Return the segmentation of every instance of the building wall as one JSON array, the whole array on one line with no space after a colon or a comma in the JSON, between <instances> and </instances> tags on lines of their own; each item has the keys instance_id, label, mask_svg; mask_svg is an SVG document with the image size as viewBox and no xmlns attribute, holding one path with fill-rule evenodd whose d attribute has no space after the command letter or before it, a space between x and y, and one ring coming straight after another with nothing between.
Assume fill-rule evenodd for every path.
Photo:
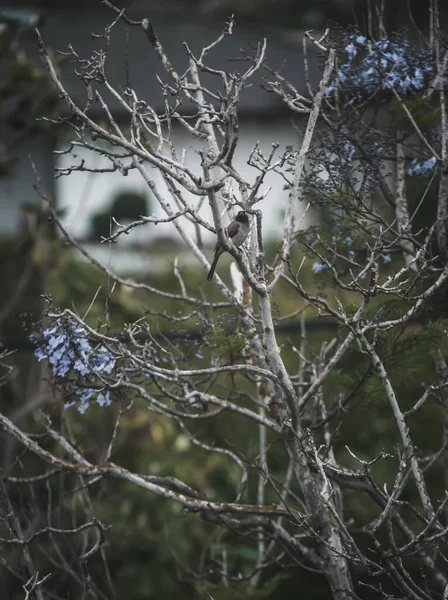
<instances>
[{"instance_id":1,"label":"building wall","mask_svg":"<svg viewBox=\"0 0 448 600\"><path fill-rule=\"evenodd\" d=\"M58 206L65 209L64 221L71 233L79 238L88 236L92 216L109 205L117 191L132 189L147 191L145 184L136 172L124 177L120 173L104 174L76 173L54 180L52 174L54 160L50 143L42 138L29 141L17 148L18 163L12 177L0 181L0 235L15 233L20 225L21 204L38 203L40 199L32 187L37 180L30 162L34 160L47 193L55 193ZM247 165L248 156L257 139L265 152L270 152L272 143L279 142L281 152L288 145L298 146L298 134L291 124L289 115L277 96L260 88L261 73L244 92L239 106L241 135L235 158L235 167L248 182L253 182L259 172ZM123 88L127 70L138 96L157 109L161 110L164 101L156 75L168 80L160 63L141 28L127 28L120 22L115 25L106 66L107 77L118 90ZM93 50L101 47L101 40L93 40L91 32L101 33L115 16L98 2L78 10L75 5L53 7L39 26L44 42L54 58L57 50L66 50L69 43L85 59ZM235 34L209 53L210 64L217 68L243 70L243 63L228 62L229 58L241 57L240 48L249 49L266 36L268 40L268 61L271 68L278 69L300 89L304 84L304 67L299 43L287 43L279 32L265 25L252 29L236 25ZM193 52L199 52L203 45L212 42L222 31L224 23L194 19L185 15L178 15L173 19L154 17L153 24L175 68L181 73L189 65L183 42L187 41ZM264 236L273 237L279 234L287 193L283 188L285 183L280 176L270 172L263 188L272 187L270 193L257 207L264 211ZM147 225L120 240L121 244L177 235L172 224L162 224L157 226ZM57 65L67 90L82 106L85 101L86 86L71 74L74 65L64 59ZM186 162L200 172L198 146L179 128L174 132L179 154L186 148ZM30 57L38 56L36 34L31 30L24 42L26 51ZM66 167L78 160L67 154L57 159L57 166ZM90 165L104 166L108 161L91 162L93 157L78 151L78 159L85 158ZM314 79L317 72L317 61L311 51L310 58L310 74ZM217 79L205 74L206 83L216 87ZM118 102L105 95L113 110L118 111ZM204 231L204 243L213 243L213 235ZM209 219L210 213L206 200L201 214ZM163 211L153 203L152 212L160 217ZM97 104L92 113L102 114L101 107ZM195 206L199 198L187 195ZM152 170L155 179L161 184L159 175ZM189 231L193 234L195 229L189 224Z\"/></svg>"},{"instance_id":2,"label":"building wall","mask_svg":"<svg viewBox=\"0 0 448 600\"><path fill-rule=\"evenodd\" d=\"M89 237L92 216L99 210L107 210L118 191L131 190L148 193L147 186L138 172L134 171L125 176L118 172L110 173L87 173L75 172L67 177L60 177L56 182L56 190L59 206L65 210L64 222L71 233L78 237ZM279 143L278 158L288 146L298 147L298 134L287 119L282 118L277 120L259 122L244 119L240 126L240 139L234 159L234 167L248 183L253 183L260 172L246 163L257 140L264 154L269 155L273 143ZM280 237L283 215L288 195L283 177L274 172L267 174L261 193L271 188L267 196L254 207L263 211L264 236L268 238ZM201 172L198 141L192 139L182 127L176 127L174 137L178 156L182 155L182 149L186 150L185 164L200 176ZM172 223L156 225L148 224L135 230L130 236L122 236L122 243L139 241L172 235L179 237ZM70 155L61 155L57 162L57 167L64 168L79 163L84 158L89 168L103 168L111 165L106 159L89 151L80 152L76 149L77 159ZM149 166L149 172L172 206L175 206L158 172ZM166 216L154 199L150 199L152 215ZM185 196L188 202L196 209L202 199L187 192ZM200 211L200 215L211 222L211 213L206 199ZM194 236L195 228L187 219L182 217L182 221L190 234ZM212 242L214 235L203 229L203 238L205 243ZM234 185L235 198L240 199L239 189ZM307 225L311 218L311 213L304 219L303 226Z\"/></svg>"}]
</instances>

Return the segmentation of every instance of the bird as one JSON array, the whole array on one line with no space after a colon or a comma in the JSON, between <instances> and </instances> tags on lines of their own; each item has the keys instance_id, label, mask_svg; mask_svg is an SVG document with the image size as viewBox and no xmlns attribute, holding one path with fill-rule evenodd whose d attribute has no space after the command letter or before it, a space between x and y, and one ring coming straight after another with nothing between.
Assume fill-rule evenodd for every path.
<instances>
[{"instance_id":1,"label":"bird","mask_svg":"<svg viewBox=\"0 0 448 600\"><path fill-rule=\"evenodd\" d=\"M249 217L245 211L239 211L234 219L230 223L227 228L227 235L234 245L238 248L245 242L249 234L250 228ZM214 258L206 280L212 280L215 269L220 256L225 250L218 240L214 252Z\"/></svg>"}]
</instances>

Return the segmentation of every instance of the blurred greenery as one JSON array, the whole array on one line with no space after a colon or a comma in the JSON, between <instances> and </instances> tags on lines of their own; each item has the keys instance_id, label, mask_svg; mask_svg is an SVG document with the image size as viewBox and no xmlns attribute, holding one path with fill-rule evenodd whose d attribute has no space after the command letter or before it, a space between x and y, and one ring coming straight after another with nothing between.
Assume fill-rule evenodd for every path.
<instances>
[{"instance_id":1,"label":"blurred greenery","mask_svg":"<svg viewBox=\"0 0 448 600\"><path fill-rule=\"evenodd\" d=\"M41 119L45 117L50 118L55 115L60 106L60 99L51 81L48 73L38 61L28 55L21 43L21 38L27 29L21 22L8 22L3 16L0 8L0 177L7 177L13 175L17 157L17 147L23 140L27 140L38 135L44 135L51 139L54 135L54 128L48 120ZM60 63L62 57L55 57L56 66Z\"/></svg>"},{"instance_id":2,"label":"blurred greenery","mask_svg":"<svg viewBox=\"0 0 448 600\"><path fill-rule=\"evenodd\" d=\"M143 194L131 191L118 192L111 202L111 207L104 210L93 215L91 222L91 235L97 239L110 236L118 227L110 221L113 216L120 225L126 225L133 221L137 220L142 216L149 214L151 211L147 197Z\"/></svg>"},{"instance_id":3,"label":"blurred greenery","mask_svg":"<svg viewBox=\"0 0 448 600\"><path fill-rule=\"evenodd\" d=\"M250 547L230 532L216 533L214 526L168 502L132 485L112 481L89 488L93 501L92 514L109 526L105 551L118 596L138 600L164 596L205 599L207 590L215 600L239 597L282 599L294 596L298 586L312 597L329 598L325 584L317 575L309 576L292 566L280 571L273 567L259 589L253 590L245 580L229 588L217 578L211 588L204 588L200 573L207 562L206 551L219 562L226 548L229 566L247 576L253 563ZM226 308L216 312L222 316L210 330L202 330L196 316L184 323L173 323L160 315L187 314L189 309L180 307L176 301L116 285L112 294L112 285L107 276L88 264L78 261L61 239L53 239L49 280L49 290L55 306L74 308L81 316L88 311L88 321L93 325L104 321L105 307L108 303L112 330L140 318L145 309L150 310L145 318L154 333L173 339L200 364L194 354L208 355L212 351L225 363L235 361L248 342L241 337L232 311ZM191 444L189 438L170 420L149 410L142 400L134 400L133 405L123 416L112 460L135 472L178 477L210 498L231 500L240 475L237 468L223 456L206 454ZM380 484L391 484L396 470L399 438L379 381L369 370L366 357L354 346L325 383L325 395L330 411L363 380L334 425L334 442L338 460L348 467L359 467L344 445L362 459L370 459L384 450L394 457L378 461L371 469ZM433 320L426 316L426 322L378 334L377 348L390 374L403 409L410 407L420 395L423 383L430 383L434 375L432 357L435 347L446 353L446 316ZM256 502L257 468L257 426L225 412L219 419L187 425L204 442L232 448L254 461L245 498L249 502ZM79 450L90 460L98 463L112 433L119 406L116 402L109 410L94 405L82 416L73 408L63 413L60 406L47 407L55 423L62 418L74 439L82 440ZM38 296L43 254L35 250L37 241L23 239L1 250L9 258L0 265L0 278L4 281L13 280L18 265L34 260L36 285L31 283L4 328L12 336L24 336L18 324L20 312L32 313L38 318L42 300ZM417 444L427 452L436 451L442 428L441 407L430 401L411 423ZM360 298L337 290L327 272L312 274L312 258L306 258L301 273L301 281L310 291L319 291L334 305L336 297L354 309ZM294 370L297 360L293 347L299 347L301 336L300 316L279 328L278 338L287 367ZM345 518L354 524L367 522L377 514L377 508L369 498L347 490ZM280 480L285 475L287 460L284 448L275 435L269 434L271 474ZM307 353L318 352L322 341L346 336L343 327L329 329L325 327L308 331ZM304 300L287 292L281 282L274 296L279 316L303 307ZM179 283L169 267L165 273L146 277L146 282L169 292L179 292ZM190 293L204 288L204 272L180 267ZM16 389L7 386L0 391L2 406L7 410L21 403ZM91 576L100 586L107 587L103 563L94 557L89 563ZM443 487L442 469L434 468L428 478L430 491L440 495ZM0 574L0 588L8 589L12 599L20 597L20 593L3 570ZM69 580L58 574L54 585L72 590L73 597L79 597L80 590ZM398 266L396 261L383 265L381 276L385 277ZM266 486L266 502L277 502L277 497L272 487ZM319 323L315 310L308 309L305 323ZM48 485L43 485L38 500L44 505L48 500ZM405 499L419 504L415 492L410 489ZM390 302L383 308L392 315L399 307ZM297 244L293 260L299 265L302 251ZM209 297L220 298L214 286L206 288ZM28 457L30 474L37 467L36 461ZM248 383L239 376L238 387L243 391ZM66 477L62 475L51 493L56 491ZM175 337L185 329L190 333L187 337ZM73 517L69 510L62 518L63 522ZM41 554L41 569L49 568ZM27 364L34 361L28 354ZM224 377L220 385L227 386Z\"/></svg>"}]
</instances>

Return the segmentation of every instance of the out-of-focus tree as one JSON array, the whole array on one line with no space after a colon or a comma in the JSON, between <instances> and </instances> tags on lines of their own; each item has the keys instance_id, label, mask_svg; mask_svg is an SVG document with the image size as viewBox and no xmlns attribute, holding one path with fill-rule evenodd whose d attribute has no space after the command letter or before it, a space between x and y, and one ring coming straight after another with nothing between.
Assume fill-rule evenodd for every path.
<instances>
[{"instance_id":1,"label":"out-of-focus tree","mask_svg":"<svg viewBox=\"0 0 448 600\"><path fill-rule=\"evenodd\" d=\"M15 163L15 149L18 143L33 136L48 130L49 124L39 118L43 116L52 116L58 105L59 100L48 74L39 62L29 57L22 43L22 36L37 24L37 17L34 13L14 14L0 10L0 71L1 75L0 92L0 177L10 175Z\"/></svg>"},{"instance_id":2,"label":"out-of-focus tree","mask_svg":"<svg viewBox=\"0 0 448 600\"><path fill-rule=\"evenodd\" d=\"M38 136L50 135L50 124L41 117L53 117L59 105L59 97L47 72L39 61L30 57L24 49L23 36L37 25L38 20L37 13L31 11L13 12L0 8L0 178L6 181L0 200L0 212L2 220L9 222L9 211L19 212L14 203L21 205L21 222L7 231L3 225L0 243L0 272L3 293L0 302L0 338L3 342L12 335L12 329L20 328L18 317L22 310L38 310L40 302L39 293L45 291L45 249L51 234L47 218L38 203L31 201L32 188L27 198L10 197L8 182L15 178L19 155L23 152L22 144Z\"/></svg>"},{"instance_id":3,"label":"out-of-focus tree","mask_svg":"<svg viewBox=\"0 0 448 600\"><path fill-rule=\"evenodd\" d=\"M94 215L91 224L92 233L98 240L102 237L108 237L121 224L128 224L140 218L144 215L150 212L146 196L133 192L121 192L113 200L110 207L105 210Z\"/></svg>"}]
</instances>

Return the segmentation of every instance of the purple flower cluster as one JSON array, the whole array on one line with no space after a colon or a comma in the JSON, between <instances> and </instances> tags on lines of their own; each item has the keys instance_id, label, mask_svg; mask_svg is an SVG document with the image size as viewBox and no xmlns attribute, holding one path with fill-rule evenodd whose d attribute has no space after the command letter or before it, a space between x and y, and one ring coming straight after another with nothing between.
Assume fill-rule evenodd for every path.
<instances>
[{"instance_id":1,"label":"purple flower cluster","mask_svg":"<svg viewBox=\"0 0 448 600\"><path fill-rule=\"evenodd\" d=\"M313 263L312 267L312 271L315 273L319 273L320 272L328 269L328 265L315 262L317 263Z\"/></svg>"},{"instance_id":2,"label":"purple flower cluster","mask_svg":"<svg viewBox=\"0 0 448 600\"><path fill-rule=\"evenodd\" d=\"M341 89L347 96L347 101L349 105L377 91L388 91L393 88L403 96L424 89L436 74L436 65L428 49L418 49L414 46L403 36L383 37L376 41L369 41L357 31L345 33L343 44L346 60L340 66L337 72L337 76L326 89L326 95L330 96L334 94L337 79Z\"/></svg>"},{"instance_id":3,"label":"purple flower cluster","mask_svg":"<svg viewBox=\"0 0 448 600\"><path fill-rule=\"evenodd\" d=\"M413 159L407 173L411 176L414 175L419 175L427 177L433 174L436 168L437 164L437 160L434 156L424 161L419 160L415 158Z\"/></svg>"},{"instance_id":4,"label":"purple flower cluster","mask_svg":"<svg viewBox=\"0 0 448 600\"><path fill-rule=\"evenodd\" d=\"M50 327L42 331L40 338L35 341L36 345L35 354L39 361L47 358L56 378L62 378L72 374L76 375L76 388L74 392L76 399L66 404L66 408L77 404L79 412L84 413L92 399L96 398L97 403L101 406L106 406L111 404L109 391L105 391L93 386L96 374L105 375L110 375L115 371L117 360L111 351L102 345L93 345L86 328L72 318L61 317L55 320Z\"/></svg>"}]
</instances>

